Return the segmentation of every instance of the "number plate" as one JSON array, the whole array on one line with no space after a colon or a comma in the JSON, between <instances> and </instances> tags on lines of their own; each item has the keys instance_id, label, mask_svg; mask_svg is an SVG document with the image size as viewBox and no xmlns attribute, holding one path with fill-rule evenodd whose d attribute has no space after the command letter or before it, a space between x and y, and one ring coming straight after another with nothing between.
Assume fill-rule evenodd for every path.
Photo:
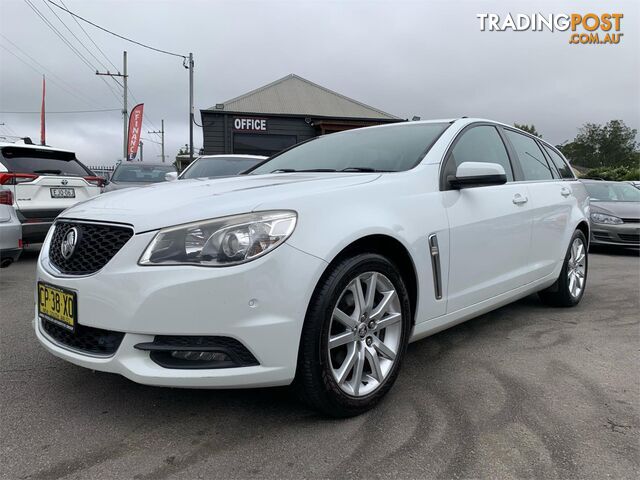
<instances>
[{"instance_id":1,"label":"number plate","mask_svg":"<svg viewBox=\"0 0 640 480\"><path fill-rule=\"evenodd\" d=\"M50 189L51 197L54 198L75 198L75 190L72 188L52 188Z\"/></svg>"},{"instance_id":2,"label":"number plate","mask_svg":"<svg viewBox=\"0 0 640 480\"><path fill-rule=\"evenodd\" d=\"M43 283L38 281L38 313L40 317L73 332L77 321L77 300L75 292L59 287Z\"/></svg>"}]
</instances>

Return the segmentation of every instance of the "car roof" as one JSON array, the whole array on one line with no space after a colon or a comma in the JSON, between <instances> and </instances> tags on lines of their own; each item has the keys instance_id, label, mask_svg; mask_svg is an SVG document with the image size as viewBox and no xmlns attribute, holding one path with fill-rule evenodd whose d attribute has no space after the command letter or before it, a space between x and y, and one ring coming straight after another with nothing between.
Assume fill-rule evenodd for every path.
<instances>
[{"instance_id":1,"label":"car roof","mask_svg":"<svg viewBox=\"0 0 640 480\"><path fill-rule=\"evenodd\" d=\"M65 149L50 147L52 146L19 143L5 142L0 142L0 148L9 147L32 149L45 150L70 153L75 153L74 151Z\"/></svg>"}]
</instances>

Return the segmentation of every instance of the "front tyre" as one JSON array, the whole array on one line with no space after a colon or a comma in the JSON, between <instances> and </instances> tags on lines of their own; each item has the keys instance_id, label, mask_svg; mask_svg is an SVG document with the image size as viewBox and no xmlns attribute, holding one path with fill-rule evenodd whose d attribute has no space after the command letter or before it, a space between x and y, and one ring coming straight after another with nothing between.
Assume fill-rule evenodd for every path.
<instances>
[{"instance_id":1,"label":"front tyre","mask_svg":"<svg viewBox=\"0 0 640 480\"><path fill-rule=\"evenodd\" d=\"M584 294L586 286L588 267L588 260L587 241L582 231L576 230L573 235L569 246L559 278L552 286L540 292L539 295L544 302L554 306L569 307L577 305Z\"/></svg>"},{"instance_id":2,"label":"front tyre","mask_svg":"<svg viewBox=\"0 0 640 480\"><path fill-rule=\"evenodd\" d=\"M370 409L388 392L397 377L400 365L406 351L411 324L411 309L408 294L400 274L395 265L381 255L366 253L347 258L334 266L322 278L315 290L307 313L302 334L296 383L303 399L313 407L331 416L342 417L357 415Z\"/></svg>"}]
</instances>

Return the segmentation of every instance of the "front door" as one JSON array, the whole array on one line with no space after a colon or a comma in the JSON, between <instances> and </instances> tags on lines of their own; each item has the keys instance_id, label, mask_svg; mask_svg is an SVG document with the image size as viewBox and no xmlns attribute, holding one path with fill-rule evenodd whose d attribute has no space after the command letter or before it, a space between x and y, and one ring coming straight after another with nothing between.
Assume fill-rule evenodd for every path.
<instances>
[{"instance_id":1,"label":"front door","mask_svg":"<svg viewBox=\"0 0 640 480\"><path fill-rule=\"evenodd\" d=\"M452 190L443 185L443 198L450 226L450 261L447 312L451 313L489 299L525 284L527 275L527 261L532 231L532 221L528 187L523 183L514 183L513 169L504 143L496 128L491 125L476 125L464 130L445 159L444 178L449 174L454 174L457 166L466 161L499 163L504 167L509 182L503 185Z\"/></svg>"}]
</instances>

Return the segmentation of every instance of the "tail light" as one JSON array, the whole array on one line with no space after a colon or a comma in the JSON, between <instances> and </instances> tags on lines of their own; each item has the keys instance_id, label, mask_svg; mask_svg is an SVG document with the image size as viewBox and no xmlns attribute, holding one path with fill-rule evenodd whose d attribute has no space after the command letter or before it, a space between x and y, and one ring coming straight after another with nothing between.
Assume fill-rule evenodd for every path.
<instances>
[{"instance_id":1,"label":"tail light","mask_svg":"<svg viewBox=\"0 0 640 480\"><path fill-rule=\"evenodd\" d=\"M5 205L13 205L13 195L11 191L5 190L0 190L0 204Z\"/></svg>"},{"instance_id":2,"label":"tail light","mask_svg":"<svg viewBox=\"0 0 640 480\"><path fill-rule=\"evenodd\" d=\"M14 185L24 183L28 183L33 181L38 178L38 174L20 173L0 173L0 185Z\"/></svg>"},{"instance_id":3,"label":"tail light","mask_svg":"<svg viewBox=\"0 0 640 480\"><path fill-rule=\"evenodd\" d=\"M105 182L103 178L102 177L94 176L83 177L90 184L94 186L103 187Z\"/></svg>"}]
</instances>

